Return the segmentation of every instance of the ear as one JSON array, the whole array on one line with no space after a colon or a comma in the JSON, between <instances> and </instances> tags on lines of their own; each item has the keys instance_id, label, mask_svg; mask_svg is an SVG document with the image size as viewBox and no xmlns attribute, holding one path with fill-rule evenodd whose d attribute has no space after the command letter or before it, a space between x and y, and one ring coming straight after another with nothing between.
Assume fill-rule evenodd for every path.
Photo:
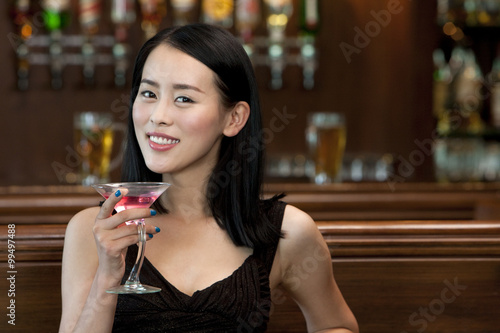
<instances>
[{"instance_id":1,"label":"ear","mask_svg":"<svg viewBox=\"0 0 500 333\"><path fill-rule=\"evenodd\" d=\"M223 134L228 137L236 136L239 132L245 125L249 117L250 112L250 108L247 102L239 101L233 108L230 112L228 122L223 131Z\"/></svg>"}]
</instances>

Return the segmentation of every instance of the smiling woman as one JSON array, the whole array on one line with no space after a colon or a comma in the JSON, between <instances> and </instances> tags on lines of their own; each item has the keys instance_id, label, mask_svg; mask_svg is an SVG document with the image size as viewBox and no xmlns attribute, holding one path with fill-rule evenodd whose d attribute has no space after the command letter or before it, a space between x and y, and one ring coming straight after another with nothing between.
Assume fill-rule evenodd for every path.
<instances>
[{"instance_id":1,"label":"smiling woman","mask_svg":"<svg viewBox=\"0 0 500 333\"><path fill-rule=\"evenodd\" d=\"M262 142L259 100L252 65L239 41L228 32L215 26L196 24L161 31L141 48L135 64L128 135L123 167L123 181L165 181L172 185L156 202L155 209L161 214L141 209L131 209L112 215L113 209L123 194L111 195L100 208L91 208L78 213L69 223L65 239L62 280L63 312L60 331L105 332L158 332L205 332L266 331L271 311L271 292L278 288L284 289L301 307L309 331L358 332L357 323L334 280L328 247L310 215L282 201L279 195L266 200L262 196L262 166L263 146L251 145L255 141ZM141 282L161 287L162 291L155 294L132 296L107 294L105 290L118 284L133 266L137 250L137 231L131 226L117 228L127 220L147 218L147 232L154 235L147 248L141 275ZM314 267L305 278L296 268L311 260Z\"/></svg>"}]
</instances>

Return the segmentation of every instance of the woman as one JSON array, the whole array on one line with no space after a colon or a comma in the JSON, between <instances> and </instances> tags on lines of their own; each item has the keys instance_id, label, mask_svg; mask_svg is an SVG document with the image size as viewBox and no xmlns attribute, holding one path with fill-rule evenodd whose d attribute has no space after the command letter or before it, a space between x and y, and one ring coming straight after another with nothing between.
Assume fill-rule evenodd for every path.
<instances>
[{"instance_id":1,"label":"woman","mask_svg":"<svg viewBox=\"0 0 500 333\"><path fill-rule=\"evenodd\" d=\"M128 136L123 168L123 181L164 181L173 185L156 201L155 210L133 208L113 215L113 207L125 193L118 191L99 207L87 209L77 214L68 224L63 259L62 287L63 309L60 332L180 332L265 332L271 309L271 290L285 289L303 310L309 332L358 332L357 324L334 281L329 251L313 221L307 214L281 201L279 196L264 201L260 197L262 178L262 154L260 112L257 88L251 63L237 39L223 29L203 24L196 24L162 31L141 48L134 68ZM151 240L146 248L146 257L141 274L141 282L161 287L161 293L142 295L114 295L104 292L110 287L120 284L125 273L133 263L136 254L138 237L135 226L121 226L125 221L147 217L147 230ZM306 276L296 268L313 259L318 267Z\"/></svg>"}]
</instances>

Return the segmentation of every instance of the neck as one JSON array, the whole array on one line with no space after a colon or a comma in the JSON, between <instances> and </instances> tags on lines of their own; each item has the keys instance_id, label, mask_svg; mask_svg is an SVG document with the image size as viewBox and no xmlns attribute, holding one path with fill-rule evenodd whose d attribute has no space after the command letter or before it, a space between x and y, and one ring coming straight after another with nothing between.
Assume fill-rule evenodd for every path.
<instances>
[{"instance_id":1,"label":"neck","mask_svg":"<svg viewBox=\"0 0 500 333\"><path fill-rule=\"evenodd\" d=\"M206 195L206 182L196 182L195 184L188 182L183 182L172 178L166 179L165 176L163 180L171 184L171 185L161 198L163 205L169 210L169 214L180 218L184 220L192 220L202 218L211 217L212 215L208 205L208 201Z\"/></svg>"}]
</instances>

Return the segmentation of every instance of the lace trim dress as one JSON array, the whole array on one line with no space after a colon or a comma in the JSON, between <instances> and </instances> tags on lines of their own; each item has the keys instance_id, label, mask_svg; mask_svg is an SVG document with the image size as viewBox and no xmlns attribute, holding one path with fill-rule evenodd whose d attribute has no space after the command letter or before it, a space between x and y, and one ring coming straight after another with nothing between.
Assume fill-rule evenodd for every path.
<instances>
[{"instance_id":1,"label":"lace trim dress","mask_svg":"<svg viewBox=\"0 0 500 333\"><path fill-rule=\"evenodd\" d=\"M232 332L266 332L271 305L271 300L269 282L269 276L279 240L278 236L274 245L264 248L255 248L253 253L229 276L202 290L197 291L191 296L185 294L169 283L153 265L145 257L140 278L142 283L159 287L163 290L157 293L141 295L137 294L119 295L114 320L113 332ZM267 212L269 221L281 229L283 215L286 203L276 200ZM135 261L137 254L137 245L129 247L127 252L125 277L127 277Z\"/></svg>"}]
</instances>

